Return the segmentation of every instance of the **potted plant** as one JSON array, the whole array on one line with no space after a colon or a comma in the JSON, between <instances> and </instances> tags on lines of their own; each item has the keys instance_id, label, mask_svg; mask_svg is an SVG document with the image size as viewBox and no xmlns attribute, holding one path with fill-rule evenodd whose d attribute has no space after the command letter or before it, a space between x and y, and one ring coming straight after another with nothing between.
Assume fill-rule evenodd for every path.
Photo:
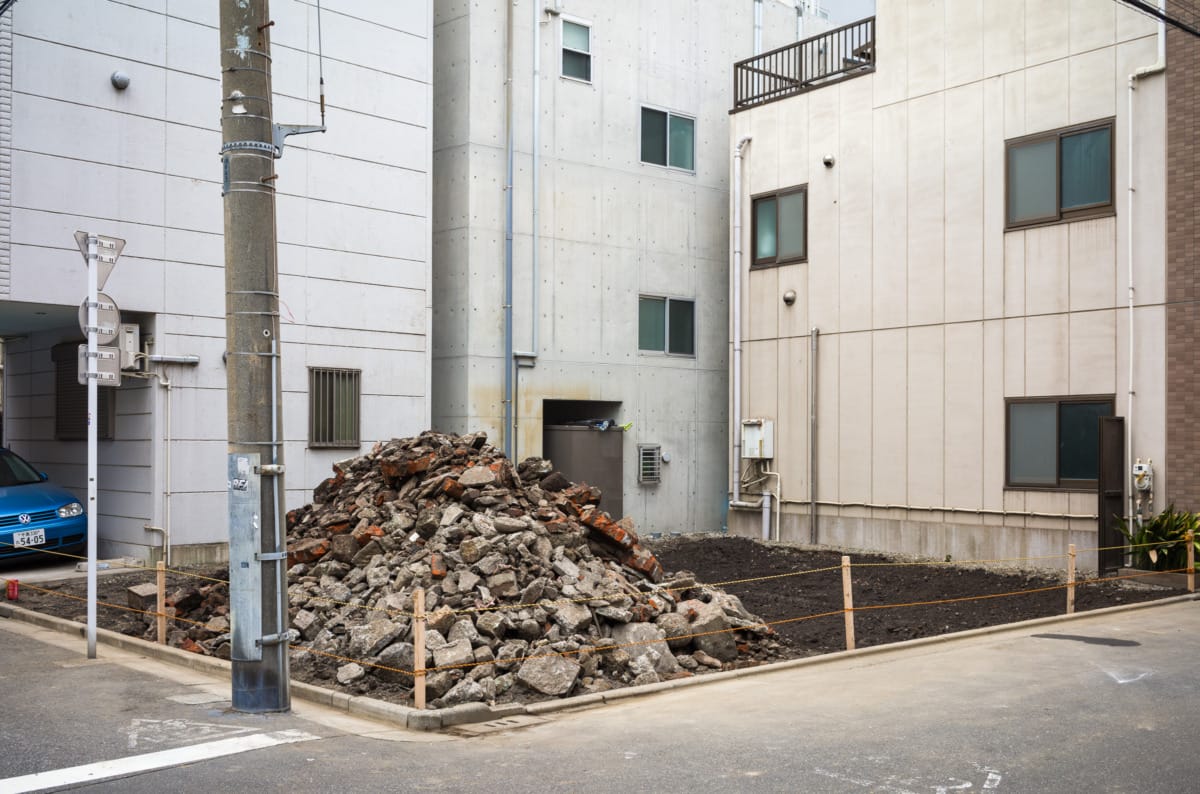
<instances>
[{"instance_id":1,"label":"potted plant","mask_svg":"<svg viewBox=\"0 0 1200 794\"><path fill-rule=\"evenodd\" d=\"M1131 527L1123 521L1119 522L1118 529L1127 539L1131 548L1133 566L1138 569L1161 571L1179 571L1187 568L1186 536L1190 530L1193 534L1193 542L1196 549L1200 549L1200 514L1176 510L1173 504L1161 513Z\"/></svg>"}]
</instances>

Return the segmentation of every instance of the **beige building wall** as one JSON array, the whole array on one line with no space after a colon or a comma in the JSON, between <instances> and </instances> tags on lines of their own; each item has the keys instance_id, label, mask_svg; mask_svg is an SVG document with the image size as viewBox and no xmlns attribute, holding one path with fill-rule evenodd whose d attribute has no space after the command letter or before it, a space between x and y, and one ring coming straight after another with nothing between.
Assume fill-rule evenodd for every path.
<instances>
[{"instance_id":1,"label":"beige building wall","mask_svg":"<svg viewBox=\"0 0 1200 794\"><path fill-rule=\"evenodd\" d=\"M1070 542L1085 550L1097 548L1096 493L1005 488L1005 398L1111 394L1118 415L1126 415L1129 390L1127 212L1135 218L1132 246L1135 285L1133 455L1163 461L1165 444L1165 100L1163 76L1143 78L1134 97L1134 195L1129 195L1127 82L1130 73L1157 60L1155 23L1109 0L878 0L875 73L732 115L731 141L749 135L742 200L746 251L751 250L751 196L808 184L808 262L752 271L745 259L743 415L776 419L776 459L782 495L781 538L810 541L809 334L818 328L816 447L818 542L967 560L1064 555ZM1005 141L1020 136L1113 117L1116 216L1005 232ZM730 516L732 531L758 536L762 522L757 511L741 510ZM799 298L790 308L780 298L790 288ZM1095 568L1096 555L1081 552L1081 565ZM1157 469L1158 485L1167 486L1171 472ZM1061 566L1064 557L1029 564Z\"/></svg>"}]
</instances>

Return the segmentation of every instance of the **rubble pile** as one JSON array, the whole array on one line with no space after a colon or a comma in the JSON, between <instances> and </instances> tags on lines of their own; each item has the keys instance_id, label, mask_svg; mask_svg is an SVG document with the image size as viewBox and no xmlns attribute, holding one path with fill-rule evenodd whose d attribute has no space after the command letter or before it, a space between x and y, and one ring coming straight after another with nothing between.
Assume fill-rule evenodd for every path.
<instances>
[{"instance_id":1,"label":"rubble pile","mask_svg":"<svg viewBox=\"0 0 1200 794\"><path fill-rule=\"evenodd\" d=\"M480 433L460 436L430 433L377 445L369 454L334 465L334 475L314 489L314 502L287 514L290 624L304 650L293 655L293 670L322 681L333 681L355 694L405 691L413 684L413 589L425 590L427 695L433 708L469 702L524 701L603 691L619 686L657 682L700 671L781 658L781 647L736 596L697 583L689 572L666 575L658 560L642 545L629 519L615 520L600 508L601 492L587 485L570 483L545 460L530 458L516 467ZM206 652L227 655L228 634L207 639L199 628L188 635Z\"/></svg>"}]
</instances>

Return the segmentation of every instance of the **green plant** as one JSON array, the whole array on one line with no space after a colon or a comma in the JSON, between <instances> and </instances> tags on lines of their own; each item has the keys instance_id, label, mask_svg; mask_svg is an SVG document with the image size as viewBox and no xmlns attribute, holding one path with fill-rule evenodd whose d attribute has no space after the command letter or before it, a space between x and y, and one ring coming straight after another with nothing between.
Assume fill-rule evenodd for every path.
<instances>
[{"instance_id":1,"label":"green plant","mask_svg":"<svg viewBox=\"0 0 1200 794\"><path fill-rule=\"evenodd\" d=\"M1196 550L1200 550L1200 514L1176 510L1173 504L1162 512L1130 528L1123 520L1119 522L1117 528L1126 538L1132 548L1133 567L1149 570L1181 570L1187 567L1186 537L1190 530L1193 534L1193 543Z\"/></svg>"}]
</instances>

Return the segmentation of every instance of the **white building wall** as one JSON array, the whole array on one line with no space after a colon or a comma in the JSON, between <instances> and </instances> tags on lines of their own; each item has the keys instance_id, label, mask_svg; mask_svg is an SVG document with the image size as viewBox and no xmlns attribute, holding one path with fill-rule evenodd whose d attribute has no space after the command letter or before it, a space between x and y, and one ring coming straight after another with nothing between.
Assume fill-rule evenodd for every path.
<instances>
[{"instance_id":1,"label":"white building wall","mask_svg":"<svg viewBox=\"0 0 1200 794\"><path fill-rule=\"evenodd\" d=\"M12 91L11 275L0 311L37 321L32 303L54 308L76 305L86 290L85 272L72 234L77 228L125 238L127 248L104 290L154 338L150 353L200 356L198 367L160 366L172 388L128 378L118 392L117 440L101 445L100 499L102 552L139 554L160 541L142 525L165 525L169 509L173 546L219 545L227 536L225 482L224 256L220 166L220 85L218 4L163 0L142 3L49 0L12 6ZM291 137L278 167L277 222L288 505L304 503L335 461L359 450L308 450L308 366L362 369L362 450L377 440L416 433L429 425L432 1L323 3L321 29L328 106L326 134ZM7 343L6 435L15 449L82 489L83 444L55 442L45 423L54 403L43 387L51 344L80 336L72 323ZM271 6L275 121L279 123L319 124L316 5L278 1ZM117 68L131 76L130 88L119 93L108 80ZM165 426L169 392L171 425Z\"/></svg>"},{"instance_id":2,"label":"white building wall","mask_svg":"<svg viewBox=\"0 0 1200 794\"><path fill-rule=\"evenodd\" d=\"M1029 513L1096 515L1095 494L1005 489L1005 397L1114 394L1117 415L1126 414L1127 377L1126 240L1128 197L1126 82L1131 71L1157 60L1154 21L1107 0L1065 3L937 0L878 0L875 73L734 115L730 140L748 135L745 250L750 251L750 195L802 184L809 185L809 262L746 273L745 414L777 417L776 466L783 476L784 539L809 540L808 329L819 328L817 478L821 542L959 558L1064 554L1068 542L1095 549L1096 521L1049 518ZM1134 455L1162 460L1165 446L1164 269L1165 160L1164 95L1160 77L1141 82L1137 92L1134 274L1136 282ZM1005 140L1024 135L1114 117L1115 216L1005 233ZM731 517L731 529L757 535L758 515ZM801 297L790 309L779 298L790 287ZM976 515L973 510L1008 511L1007 516ZM826 153L836 157L833 169L821 166Z\"/></svg>"}]
</instances>

